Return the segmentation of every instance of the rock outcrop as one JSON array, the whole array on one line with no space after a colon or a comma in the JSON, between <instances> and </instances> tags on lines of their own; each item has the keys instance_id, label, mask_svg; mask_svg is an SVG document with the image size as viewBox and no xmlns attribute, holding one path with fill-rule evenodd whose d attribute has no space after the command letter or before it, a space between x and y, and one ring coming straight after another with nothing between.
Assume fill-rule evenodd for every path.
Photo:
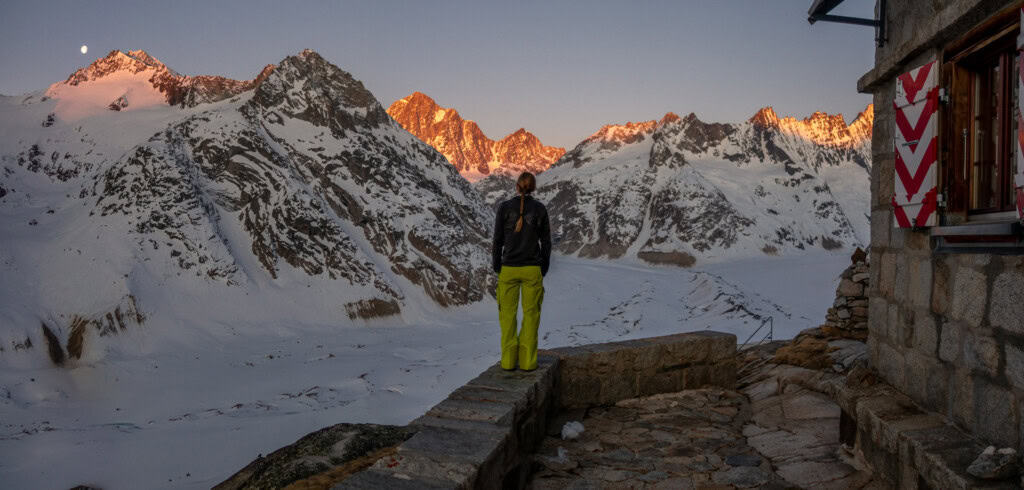
<instances>
[{"instance_id":1,"label":"rock outcrop","mask_svg":"<svg viewBox=\"0 0 1024 490\"><path fill-rule=\"evenodd\" d=\"M369 466L414 434L415 428L400 426L340 423L308 434L292 444L281 448L265 456L261 456L223 482L213 487L214 490L238 490L279 488L328 489L349 476Z\"/></svg>"}]
</instances>

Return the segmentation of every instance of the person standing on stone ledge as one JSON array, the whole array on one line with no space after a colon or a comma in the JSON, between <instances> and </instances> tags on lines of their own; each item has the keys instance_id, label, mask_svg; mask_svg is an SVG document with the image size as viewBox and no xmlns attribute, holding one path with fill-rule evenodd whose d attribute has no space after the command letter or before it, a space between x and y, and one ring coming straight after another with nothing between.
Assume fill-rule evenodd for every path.
<instances>
[{"instance_id":1,"label":"person standing on stone ledge","mask_svg":"<svg viewBox=\"0 0 1024 490\"><path fill-rule=\"evenodd\" d=\"M529 371L537 368L537 337L544 294L543 279L549 269L551 246L549 218L545 206L531 196L536 187L535 175L524 171L517 179L516 188L518 196L504 202L499 206L496 217L492 254L493 269L498 275L497 297L501 332L501 367L506 370L514 370L518 364L519 369ZM517 318L520 294L523 301L523 323L517 334Z\"/></svg>"}]
</instances>

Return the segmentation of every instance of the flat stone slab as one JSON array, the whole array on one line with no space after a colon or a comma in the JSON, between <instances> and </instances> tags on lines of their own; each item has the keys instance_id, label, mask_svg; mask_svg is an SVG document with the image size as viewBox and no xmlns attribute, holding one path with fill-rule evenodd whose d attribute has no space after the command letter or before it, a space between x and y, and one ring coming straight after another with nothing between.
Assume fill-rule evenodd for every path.
<instances>
[{"instance_id":1,"label":"flat stone slab","mask_svg":"<svg viewBox=\"0 0 1024 490\"><path fill-rule=\"evenodd\" d=\"M529 395L536 392L539 388L552 386L554 379L554 375L557 369L558 357L542 352L538 355L538 368L532 371L522 371L518 370L506 371L496 364L487 369L475 378L466 383L465 387L478 387Z\"/></svg>"},{"instance_id":2,"label":"flat stone slab","mask_svg":"<svg viewBox=\"0 0 1024 490\"><path fill-rule=\"evenodd\" d=\"M751 420L743 429L746 440L762 456L770 461L779 477L798 487L820 489L868 488L876 482L869 471L851 465L840 446L839 431L840 407L827 395L809 388L831 389L832 379L821 372L804 368L767 363L749 376L750 383L741 389L753 399Z\"/></svg>"},{"instance_id":3,"label":"flat stone slab","mask_svg":"<svg viewBox=\"0 0 1024 490\"><path fill-rule=\"evenodd\" d=\"M781 476L794 484L804 488L822 488L831 482L842 480L858 471L847 464L837 461L823 461L801 460L780 465L777 471Z\"/></svg>"},{"instance_id":4,"label":"flat stone slab","mask_svg":"<svg viewBox=\"0 0 1024 490\"><path fill-rule=\"evenodd\" d=\"M493 424L507 426L512 424L516 411L516 405L509 403L504 403L476 401L449 398L439 403L429 410L425 415L436 417L463 420L487 422Z\"/></svg>"},{"instance_id":5,"label":"flat stone slab","mask_svg":"<svg viewBox=\"0 0 1024 490\"><path fill-rule=\"evenodd\" d=\"M386 473L373 470L369 470L353 475L346 480L332 487L331 490L454 490L460 487L453 482L436 480L408 478L390 473Z\"/></svg>"},{"instance_id":6,"label":"flat stone slab","mask_svg":"<svg viewBox=\"0 0 1024 490\"><path fill-rule=\"evenodd\" d=\"M410 451L431 454L440 454L448 458L468 461L477 465L482 465L495 455L506 442L509 436L508 432L502 431L476 431L430 426L422 426L414 436L400 446L399 451L400 456L406 451Z\"/></svg>"},{"instance_id":7,"label":"flat stone slab","mask_svg":"<svg viewBox=\"0 0 1024 490\"><path fill-rule=\"evenodd\" d=\"M782 401L783 413L785 418L792 419L811 419L824 418L837 420L840 415L840 409L838 405L823 395L809 391L805 391L791 396L784 396Z\"/></svg>"},{"instance_id":8,"label":"flat stone slab","mask_svg":"<svg viewBox=\"0 0 1024 490\"><path fill-rule=\"evenodd\" d=\"M436 482L448 485L455 485L462 488L473 486L479 471L478 465L470 461L439 453L416 451L400 448L397 454L380 459L373 465L372 469L401 480L422 480Z\"/></svg>"},{"instance_id":9,"label":"flat stone slab","mask_svg":"<svg viewBox=\"0 0 1024 490\"><path fill-rule=\"evenodd\" d=\"M460 488L456 483L448 481L421 479L414 479L370 469L356 474L330 488L334 490L454 490Z\"/></svg>"}]
</instances>

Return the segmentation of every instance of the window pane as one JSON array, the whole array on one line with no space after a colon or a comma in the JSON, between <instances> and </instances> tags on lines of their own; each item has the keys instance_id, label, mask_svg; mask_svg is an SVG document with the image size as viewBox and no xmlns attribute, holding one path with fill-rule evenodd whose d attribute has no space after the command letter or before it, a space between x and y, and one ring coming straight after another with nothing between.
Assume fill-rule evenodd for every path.
<instances>
[{"instance_id":1,"label":"window pane","mask_svg":"<svg viewBox=\"0 0 1024 490\"><path fill-rule=\"evenodd\" d=\"M1009 109L1010 125L1011 130L1009 134L1010 150L1009 154L1011 171L1008 177L1009 183L1008 203L1012 206L1015 196L1013 191L1014 187L1014 177L1022 164L1017 158L1018 144L1019 146L1018 136L1019 90L1020 56L1015 52L1011 55L1012 63L1012 71L1009 75L1011 97Z\"/></svg>"},{"instance_id":2,"label":"window pane","mask_svg":"<svg viewBox=\"0 0 1024 490\"><path fill-rule=\"evenodd\" d=\"M998 189L997 157L999 146L999 111L1000 74L999 57L989 62L976 75L974 86L974 132L973 165L971 171L971 210L983 210L997 207Z\"/></svg>"}]
</instances>

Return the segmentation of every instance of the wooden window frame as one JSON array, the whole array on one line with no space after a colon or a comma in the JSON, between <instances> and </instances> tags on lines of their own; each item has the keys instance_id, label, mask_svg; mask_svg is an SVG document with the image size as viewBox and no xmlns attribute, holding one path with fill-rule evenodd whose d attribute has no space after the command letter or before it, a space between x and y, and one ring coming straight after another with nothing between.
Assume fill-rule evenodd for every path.
<instances>
[{"instance_id":1,"label":"wooden window frame","mask_svg":"<svg viewBox=\"0 0 1024 490\"><path fill-rule=\"evenodd\" d=\"M1016 74L1013 70L1013 57L1016 53L1016 37L1020 30L1020 11L1015 8L999 14L945 47L940 75L940 84L945 90L946 96L940 112L940 156L938 178L938 187L943 196L940 217L941 225L962 225L976 222L1013 221L1013 167L1016 118L1012 111L1012 91L1016 84ZM993 59L1000 59L1000 74L1002 79L997 96L1001 102L997 106L1000 136L996 154L992 155L1000 180L996 207L985 209L971 209L971 179L975 168L974 155L976 131L973 107L974 97L974 78L978 68Z\"/></svg>"},{"instance_id":2,"label":"wooden window frame","mask_svg":"<svg viewBox=\"0 0 1024 490\"><path fill-rule=\"evenodd\" d=\"M1013 211L984 212L985 210L970 211L969 201L970 197L969 178L972 164L969 144L965 144L964 128L969 140L974 134L973 127L965 127L963 120L973 123L972 110L972 93L964 88L973 86L969 65L972 58L984 53L1004 50L1010 42L1012 50L1016 50L1015 40L1021 28L1020 6L1016 5L1002 11L943 48L940 72L940 84L945 93L940 107L938 136L940 152L937 186L942 195L939 208L939 226L933 227L930 232L933 250L940 253L986 253L1018 255L1024 253L1024 226ZM1001 192L1009 192L1004 198L1013 199L1013 161L1016 157L1014 145L1017 140L1016 134L1004 134L999 138L1003 161L1008 163L999 174L1006 181ZM1016 119L1015 114L1001 114L1004 122L1008 116L1012 121L1002 127L1012 129ZM1007 96L1012 87L1004 85L1003 96ZM1015 85L1017 73L1012 73L1011 79Z\"/></svg>"}]
</instances>

